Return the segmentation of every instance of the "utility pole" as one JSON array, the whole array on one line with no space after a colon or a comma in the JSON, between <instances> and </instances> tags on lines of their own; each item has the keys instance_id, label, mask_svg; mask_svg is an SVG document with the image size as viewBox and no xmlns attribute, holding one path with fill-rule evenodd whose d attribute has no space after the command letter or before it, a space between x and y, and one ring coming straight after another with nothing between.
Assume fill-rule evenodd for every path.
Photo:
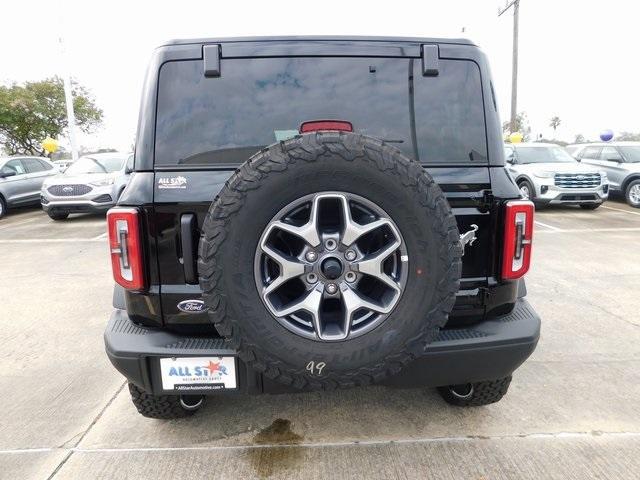
<instances>
[{"instance_id":1,"label":"utility pole","mask_svg":"<svg viewBox=\"0 0 640 480\"><path fill-rule=\"evenodd\" d=\"M73 101L72 87L71 82L68 65L68 58L65 51L63 54L65 57L65 63L67 67L64 73L63 78L65 99L67 116L67 125L71 150L72 158L74 162L78 159L78 151L75 132L75 126L76 122ZM63 53L64 51L63 41L62 38L59 39Z\"/></svg>"},{"instance_id":2,"label":"utility pole","mask_svg":"<svg viewBox=\"0 0 640 480\"><path fill-rule=\"evenodd\" d=\"M62 0L58 0L59 24L59 34L58 38L62 67L64 69L63 78L64 89L66 108L69 139L71 149L72 159L75 162L78 158L78 151L76 137L76 121L73 103L73 99L70 70L71 71L69 58L65 47L64 36L66 29L66 24L67 18L64 14L65 11Z\"/></svg>"},{"instance_id":3,"label":"utility pole","mask_svg":"<svg viewBox=\"0 0 640 480\"><path fill-rule=\"evenodd\" d=\"M519 4L520 0L512 0L506 4L504 8L498 11L498 16L500 16L513 6L513 31L512 74L511 106L510 129L512 133L516 131L517 103L517 84L518 62L518 32L519 10Z\"/></svg>"}]
</instances>

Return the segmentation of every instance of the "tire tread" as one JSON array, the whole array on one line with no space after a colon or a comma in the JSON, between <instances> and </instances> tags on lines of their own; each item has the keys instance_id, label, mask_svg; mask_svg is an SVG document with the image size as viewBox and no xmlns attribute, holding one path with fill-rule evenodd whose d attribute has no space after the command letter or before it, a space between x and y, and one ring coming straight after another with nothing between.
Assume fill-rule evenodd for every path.
<instances>
[{"instance_id":1,"label":"tire tread","mask_svg":"<svg viewBox=\"0 0 640 480\"><path fill-rule=\"evenodd\" d=\"M418 163L405 156L396 148L374 138L343 132L317 132L313 134L300 135L273 145L258 152L234 172L213 202L206 217L198 250L198 265L203 298L208 307L208 314L220 334L225 337L246 363L269 378L288 384L291 377L295 380L291 383L300 389L323 390L375 383L398 372L423 352L426 346L435 339L441 327L446 324L460 284L462 250L456 220L447 201L439 187ZM440 236L438 255L442 264L449 266L437 283L432 309L424 313L426 320L420 331L406 343L404 349L372 365L339 375L328 374L322 378L309 378L304 371L293 370L258 345L250 343L243 337L241 324L228 313L227 298L220 285L220 280L224 274L219 259L219 252L227 236L226 225L234 214L242 208L247 194L260 187L262 178L275 172L282 172L298 162L313 162L321 160L325 156L338 156L348 162L361 159L380 171L396 176L404 186L420 193L420 202L444 229L437 232Z\"/></svg>"}]
</instances>

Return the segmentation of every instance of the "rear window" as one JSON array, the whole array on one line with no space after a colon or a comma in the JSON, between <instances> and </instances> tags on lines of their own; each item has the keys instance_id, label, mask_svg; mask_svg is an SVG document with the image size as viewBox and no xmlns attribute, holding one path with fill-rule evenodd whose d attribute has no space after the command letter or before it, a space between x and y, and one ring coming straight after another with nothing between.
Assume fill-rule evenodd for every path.
<instances>
[{"instance_id":1,"label":"rear window","mask_svg":"<svg viewBox=\"0 0 640 480\"><path fill-rule=\"evenodd\" d=\"M202 61L165 62L160 71L156 133L155 162L161 166L212 166L237 165L265 146L294 135L302 122L320 119L347 120L353 124L355 132L376 137L396 145L408 155L424 163L486 164L486 137L480 75L477 65L469 60L441 60L439 77L422 77L420 59L394 58L259 58L259 59L223 59L220 78L204 78Z\"/></svg>"}]
</instances>

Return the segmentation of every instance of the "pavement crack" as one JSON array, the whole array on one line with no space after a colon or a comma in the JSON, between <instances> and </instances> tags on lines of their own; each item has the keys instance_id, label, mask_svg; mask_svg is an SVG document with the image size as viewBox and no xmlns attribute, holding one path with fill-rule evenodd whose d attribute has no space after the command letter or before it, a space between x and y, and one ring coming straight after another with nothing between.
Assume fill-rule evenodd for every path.
<instances>
[{"instance_id":1,"label":"pavement crack","mask_svg":"<svg viewBox=\"0 0 640 480\"><path fill-rule=\"evenodd\" d=\"M110 398L104 406L98 413L86 429L82 433L78 439L69 450L69 452L60 462L49 476L47 480L53 479L74 453L78 450L78 446L95 425L100 419L108 408L109 408L116 398L124 388L127 383L125 380Z\"/></svg>"}]
</instances>

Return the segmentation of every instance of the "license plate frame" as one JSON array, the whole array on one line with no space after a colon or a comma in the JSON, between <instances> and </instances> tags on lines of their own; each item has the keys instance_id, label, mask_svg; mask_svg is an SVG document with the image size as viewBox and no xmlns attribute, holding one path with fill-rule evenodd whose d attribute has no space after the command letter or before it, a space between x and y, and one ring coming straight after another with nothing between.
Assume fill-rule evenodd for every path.
<instances>
[{"instance_id":1,"label":"license plate frame","mask_svg":"<svg viewBox=\"0 0 640 480\"><path fill-rule=\"evenodd\" d=\"M217 356L194 356L160 357L159 362L159 370L161 383L163 391L170 391L182 394L187 394L191 392L238 390L238 371L236 357L232 356Z\"/></svg>"}]
</instances>

